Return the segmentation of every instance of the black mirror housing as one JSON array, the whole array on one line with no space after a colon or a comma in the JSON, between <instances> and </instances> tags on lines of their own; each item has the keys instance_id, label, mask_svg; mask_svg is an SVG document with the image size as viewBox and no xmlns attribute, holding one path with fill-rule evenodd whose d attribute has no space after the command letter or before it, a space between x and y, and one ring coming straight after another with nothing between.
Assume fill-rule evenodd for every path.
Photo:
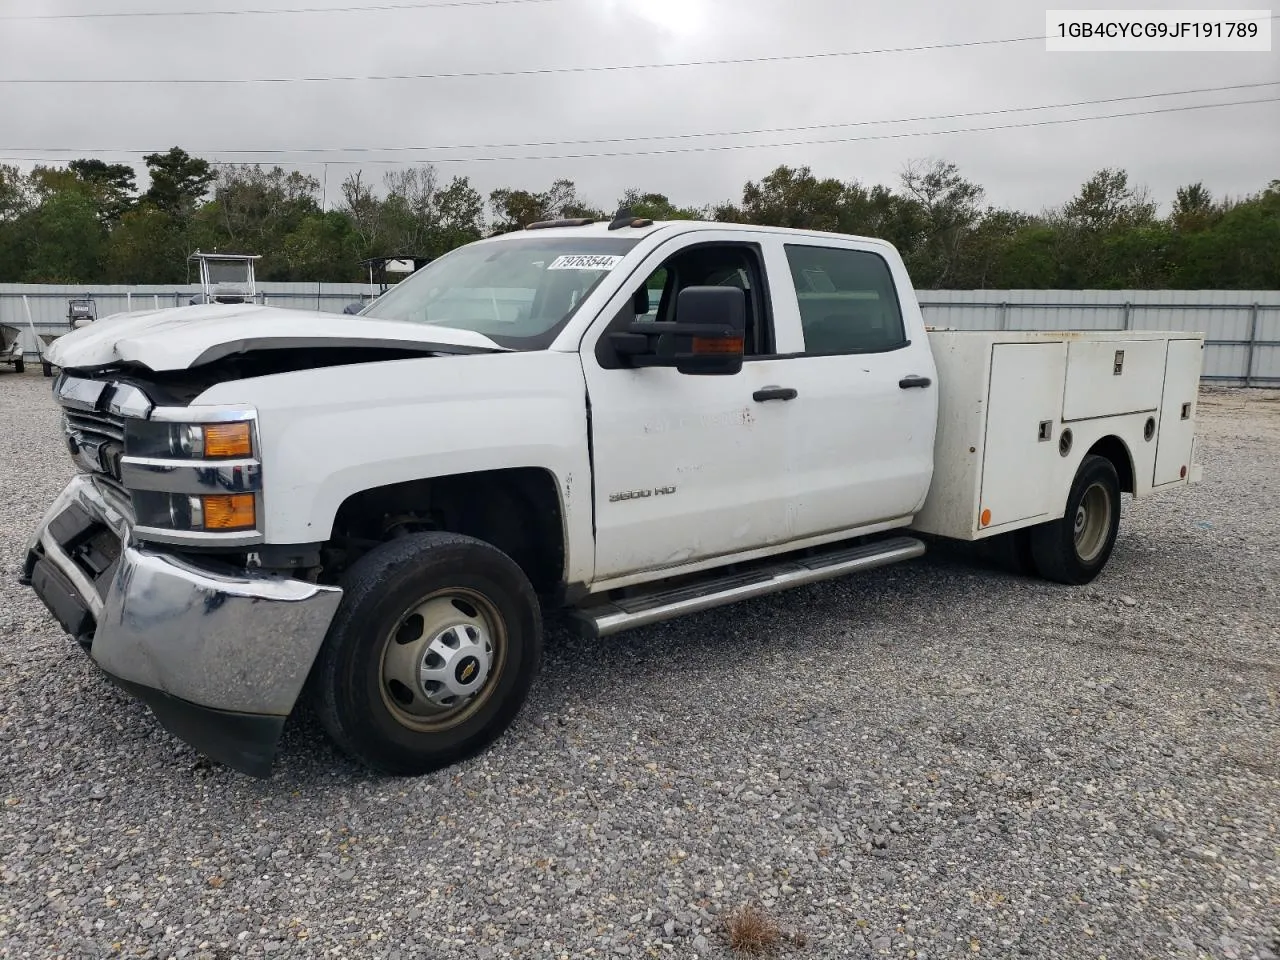
<instances>
[{"instance_id":1,"label":"black mirror housing","mask_svg":"<svg viewBox=\"0 0 1280 960\"><path fill-rule=\"evenodd\" d=\"M744 356L746 323L746 294L741 288L728 286L692 286L679 291L676 307L676 368L680 373L694 375L733 375L741 370ZM687 335L681 329L689 329Z\"/></svg>"},{"instance_id":2,"label":"black mirror housing","mask_svg":"<svg viewBox=\"0 0 1280 960\"><path fill-rule=\"evenodd\" d=\"M745 348L746 304L745 293L741 288L718 286L686 287L677 297L675 322L649 321L633 322L609 334L609 344L613 355L626 367L675 367L680 373L694 375L733 375L741 370Z\"/></svg>"}]
</instances>

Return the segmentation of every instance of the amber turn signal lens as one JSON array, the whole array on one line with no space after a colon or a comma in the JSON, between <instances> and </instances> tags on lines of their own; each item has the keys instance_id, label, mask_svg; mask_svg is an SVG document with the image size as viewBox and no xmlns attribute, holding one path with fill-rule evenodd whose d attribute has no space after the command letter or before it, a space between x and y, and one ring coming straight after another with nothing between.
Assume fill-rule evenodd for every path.
<instances>
[{"instance_id":1,"label":"amber turn signal lens","mask_svg":"<svg viewBox=\"0 0 1280 960\"><path fill-rule=\"evenodd\" d=\"M982 527L989 526L991 519L991 512L988 508L982 511L980 519Z\"/></svg>"},{"instance_id":2,"label":"amber turn signal lens","mask_svg":"<svg viewBox=\"0 0 1280 960\"><path fill-rule=\"evenodd\" d=\"M206 457L220 458L237 457L248 457L252 455L250 428L249 423L239 422L237 423L211 424L204 427L204 453Z\"/></svg>"},{"instance_id":3,"label":"amber turn signal lens","mask_svg":"<svg viewBox=\"0 0 1280 960\"><path fill-rule=\"evenodd\" d=\"M256 523L254 494L233 494L208 496L202 497L205 530L227 530L253 528Z\"/></svg>"},{"instance_id":4,"label":"amber turn signal lens","mask_svg":"<svg viewBox=\"0 0 1280 960\"><path fill-rule=\"evenodd\" d=\"M739 354L743 352L743 338L715 338L693 337L692 352L696 354Z\"/></svg>"}]
</instances>

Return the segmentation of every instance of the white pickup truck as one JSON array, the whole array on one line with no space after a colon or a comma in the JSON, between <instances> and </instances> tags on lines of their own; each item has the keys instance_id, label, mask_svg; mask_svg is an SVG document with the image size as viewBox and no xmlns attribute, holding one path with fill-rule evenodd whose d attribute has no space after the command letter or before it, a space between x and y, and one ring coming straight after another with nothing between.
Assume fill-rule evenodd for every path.
<instances>
[{"instance_id":1,"label":"white pickup truck","mask_svg":"<svg viewBox=\"0 0 1280 960\"><path fill-rule=\"evenodd\" d=\"M1029 571L1063 584L1087 583L1106 565L1117 535L1123 491L1137 497L1198 481L1194 430L1203 338L1185 333L1013 333L928 331L899 253L878 239L738 225L637 220L623 210L612 222L556 221L459 247L351 316L218 303L111 317L58 339L51 352L68 448L80 471L34 531L22 575L104 672L148 704L164 726L208 756L251 775L269 775L284 722L305 694L339 747L377 771L413 776L471 755L501 735L522 705L540 662L543 610L565 610L595 636L921 555L923 534L970 541L1003 535Z\"/></svg>"}]
</instances>

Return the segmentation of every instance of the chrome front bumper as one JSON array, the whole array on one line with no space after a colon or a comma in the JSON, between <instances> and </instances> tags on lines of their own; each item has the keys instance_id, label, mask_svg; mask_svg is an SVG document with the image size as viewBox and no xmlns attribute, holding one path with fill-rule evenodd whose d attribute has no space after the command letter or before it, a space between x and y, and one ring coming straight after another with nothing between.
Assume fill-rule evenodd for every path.
<instances>
[{"instance_id":1,"label":"chrome front bumper","mask_svg":"<svg viewBox=\"0 0 1280 960\"><path fill-rule=\"evenodd\" d=\"M89 477L76 477L50 507L32 539L23 574L67 631L77 637L103 671L148 704L164 726L212 758L260 777L269 772L279 734L301 691L342 595L340 589L287 578L216 572L134 542L127 511Z\"/></svg>"}]
</instances>

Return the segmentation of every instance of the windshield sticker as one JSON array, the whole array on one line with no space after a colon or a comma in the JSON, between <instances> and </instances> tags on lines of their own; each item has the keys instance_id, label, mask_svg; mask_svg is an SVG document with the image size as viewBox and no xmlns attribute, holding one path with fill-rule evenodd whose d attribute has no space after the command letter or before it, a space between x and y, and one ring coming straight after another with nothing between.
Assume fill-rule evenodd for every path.
<instances>
[{"instance_id":1,"label":"windshield sticker","mask_svg":"<svg viewBox=\"0 0 1280 960\"><path fill-rule=\"evenodd\" d=\"M574 270L607 271L612 270L624 257L616 255L565 255L557 258L546 268L550 270Z\"/></svg>"}]
</instances>

